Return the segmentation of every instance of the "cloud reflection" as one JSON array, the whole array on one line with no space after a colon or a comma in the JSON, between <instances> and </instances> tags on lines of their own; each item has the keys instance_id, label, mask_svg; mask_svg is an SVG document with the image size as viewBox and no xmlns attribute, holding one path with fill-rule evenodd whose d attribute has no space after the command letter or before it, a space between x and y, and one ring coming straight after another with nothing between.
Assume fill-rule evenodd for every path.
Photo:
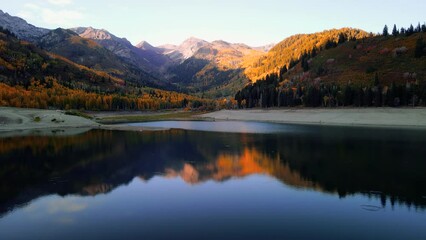
<instances>
[{"instance_id":1,"label":"cloud reflection","mask_svg":"<svg viewBox=\"0 0 426 240\"><path fill-rule=\"evenodd\" d=\"M79 212L83 211L87 209L88 205L85 201L84 203L81 198L75 197L68 197L66 198L54 198L47 202L46 205L46 211L50 214L71 213Z\"/></svg>"}]
</instances>

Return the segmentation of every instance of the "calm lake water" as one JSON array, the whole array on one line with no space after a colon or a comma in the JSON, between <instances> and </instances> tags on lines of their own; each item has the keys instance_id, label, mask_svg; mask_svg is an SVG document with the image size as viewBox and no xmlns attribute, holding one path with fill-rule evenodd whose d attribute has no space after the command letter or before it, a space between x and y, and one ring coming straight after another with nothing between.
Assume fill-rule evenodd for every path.
<instances>
[{"instance_id":1,"label":"calm lake water","mask_svg":"<svg viewBox=\"0 0 426 240\"><path fill-rule=\"evenodd\" d=\"M426 131L414 130L304 126L246 122L156 122L138 124L145 126L183 128L152 132L128 132L95 130L71 136L34 136L0 137L0 239L422 239L426 239Z\"/></svg>"}]
</instances>

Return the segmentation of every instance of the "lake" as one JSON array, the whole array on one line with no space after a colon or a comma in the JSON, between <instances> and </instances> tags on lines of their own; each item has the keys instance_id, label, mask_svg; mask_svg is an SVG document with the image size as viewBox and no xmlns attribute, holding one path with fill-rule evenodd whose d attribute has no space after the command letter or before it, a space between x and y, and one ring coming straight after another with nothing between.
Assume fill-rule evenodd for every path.
<instances>
[{"instance_id":1,"label":"lake","mask_svg":"<svg viewBox=\"0 0 426 240\"><path fill-rule=\"evenodd\" d=\"M288 125L250 122L178 122L168 121L132 124L147 127L166 127L172 130L136 132L93 130L71 136L53 135L4 136L0 138L0 239L426 239L426 130Z\"/></svg>"}]
</instances>

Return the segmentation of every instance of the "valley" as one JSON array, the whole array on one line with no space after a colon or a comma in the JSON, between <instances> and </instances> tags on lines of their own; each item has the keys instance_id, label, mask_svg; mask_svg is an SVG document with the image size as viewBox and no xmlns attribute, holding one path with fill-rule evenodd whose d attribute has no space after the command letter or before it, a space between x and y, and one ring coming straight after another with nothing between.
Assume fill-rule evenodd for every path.
<instances>
[{"instance_id":1,"label":"valley","mask_svg":"<svg viewBox=\"0 0 426 240\"><path fill-rule=\"evenodd\" d=\"M396 239L426 239L426 57L426 23L424 19L425 1L340 1L220 0L208 1L190 0L96 1L74 0L15 0L3 3L0 13L0 239L232 239L331 239Z\"/></svg>"},{"instance_id":2,"label":"valley","mask_svg":"<svg viewBox=\"0 0 426 240\"><path fill-rule=\"evenodd\" d=\"M0 25L3 29L0 55L0 79L2 95L1 105L6 106L93 110L132 110L181 108L204 109L301 106L314 107L353 106L422 106L426 104L425 71L426 60L425 25L396 29L391 33L375 34L352 28L335 29L309 34L297 34L278 43L257 47L252 47L242 43L231 43L221 40L209 42L192 36L178 45L168 44L156 47L143 40L134 46L125 38L118 37L106 30L89 27L61 28L50 30L31 25L22 19L0 11ZM67 95L81 95L85 98L93 98L93 102L82 100L82 104L68 104L69 100L60 102L50 99L41 103L39 99L48 97L27 98L45 92L51 99L52 93L47 89L54 86ZM37 89L37 94L31 94Z\"/></svg>"}]
</instances>

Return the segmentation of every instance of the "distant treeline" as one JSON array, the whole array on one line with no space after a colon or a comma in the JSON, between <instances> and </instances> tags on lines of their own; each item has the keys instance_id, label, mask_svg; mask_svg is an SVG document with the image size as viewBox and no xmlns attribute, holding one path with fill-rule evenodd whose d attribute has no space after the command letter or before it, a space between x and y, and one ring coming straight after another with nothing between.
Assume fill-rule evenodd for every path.
<instances>
[{"instance_id":1,"label":"distant treeline","mask_svg":"<svg viewBox=\"0 0 426 240\"><path fill-rule=\"evenodd\" d=\"M46 108L63 109L100 110L106 111L125 110L154 110L178 108L201 109L212 109L216 107L214 101L200 99L190 96L177 93L153 89L137 95L107 94L88 92L78 89L71 89L60 84L54 78L48 77L44 81L31 80L28 87L17 85L11 86L0 82L0 106L35 108L48 109Z\"/></svg>"},{"instance_id":2,"label":"distant treeline","mask_svg":"<svg viewBox=\"0 0 426 240\"><path fill-rule=\"evenodd\" d=\"M402 35L406 36L410 36L416 33L422 32L426 32L426 25L425 23L421 25L419 22L418 24L415 28L412 24L407 28L403 28L403 27L400 29L397 28L396 24L394 24L391 34L396 37L397 36ZM385 36L389 36L389 30L387 25L385 25L383 29L382 35Z\"/></svg>"},{"instance_id":3,"label":"distant treeline","mask_svg":"<svg viewBox=\"0 0 426 240\"><path fill-rule=\"evenodd\" d=\"M398 29L395 23L392 30L392 36L396 37L399 36L410 36L416 33L420 33L421 32L426 33L426 25L424 22L421 26L419 22L418 24L415 28L412 24L406 29L404 28ZM423 38L419 38L416 43L415 52L415 58L419 58L426 55L424 50L426 47L426 43ZM385 25L383 31L382 35L386 37L389 36L389 33L387 25Z\"/></svg>"},{"instance_id":4,"label":"distant treeline","mask_svg":"<svg viewBox=\"0 0 426 240\"><path fill-rule=\"evenodd\" d=\"M403 85L397 85L393 83L389 86L381 85L377 73L376 73L373 84L363 86L356 86L349 83L343 87L333 84L314 84L303 86L299 84L295 87L283 88L279 86L280 78L277 74L268 75L265 79L258 81L253 84L249 85L242 90L237 92L235 96L239 108L246 108L261 107L265 108L272 107L292 107L296 106L319 107L331 107L346 106L367 107L372 106L379 107L388 106L392 107L405 106L426 106L426 83L408 82Z\"/></svg>"}]
</instances>

